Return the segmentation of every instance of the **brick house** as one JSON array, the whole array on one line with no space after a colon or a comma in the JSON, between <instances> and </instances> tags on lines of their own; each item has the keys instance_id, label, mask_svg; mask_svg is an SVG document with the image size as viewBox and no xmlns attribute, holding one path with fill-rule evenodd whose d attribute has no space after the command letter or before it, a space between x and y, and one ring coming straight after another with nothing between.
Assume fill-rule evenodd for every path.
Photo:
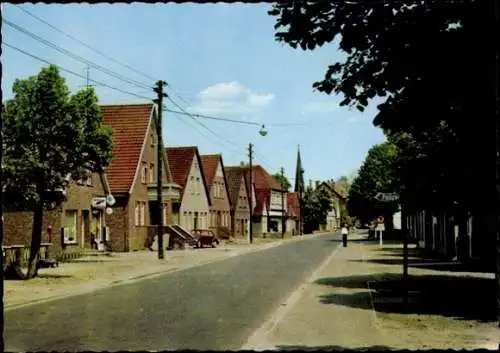
<instances>
[{"instance_id":1,"label":"brick house","mask_svg":"<svg viewBox=\"0 0 500 353\"><path fill-rule=\"evenodd\" d=\"M281 184L260 165L257 165L252 167L254 185L256 192L257 200L256 215L264 209L267 211L267 232L281 232L282 226L282 217L286 210L287 204L286 191L282 189ZM263 207L264 203L266 207Z\"/></svg>"},{"instance_id":2,"label":"brick house","mask_svg":"<svg viewBox=\"0 0 500 353\"><path fill-rule=\"evenodd\" d=\"M173 181L182 187L182 190L179 198L172 206L172 222L190 230L199 229L208 229L209 225L209 214L211 202L209 191L205 177L202 168L202 164L199 152L197 146L188 146L184 147L169 147L165 148L167 159L171 170Z\"/></svg>"},{"instance_id":3,"label":"brick house","mask_svg":"<svg viewBox=\"0 0 500 353\"><path fill-rule=\"evenodd\" d=\"M287 209L286 228L287 232L289 232L294 235L300 233L300 207L298 193L296 192L287 192Z\"/></svg>"},{"instance_id":4,"label":"brick house","mask_svg":"<svg viewBox=\"0 0 500 353\"><path fill-rule=\"evenodd\" d=\"M242 168L236 167L225 167L225 173L227 178L231 203L231 219L232 223L231 227L233 236L244 237L249 234L250 206L249 201L249 193L248 186L244 171Z\"/></svg>"},{"instance_id":5,"label":"brick house","mask_svg":"<svg viewBox=\"0 0 500 353\"><path fill-rule=\"evenodd\" d=\"M335 231L340 228L341 224L341 204L346 203L346 197L341 194L336 190L334 180L322 181L324 182L316 181L315 184L315 189L323 189L330 195L331 201L331 207L327 214L326 224L322 225L323 230L331 231Z\"/></svg>"},{"instance_id":6,"label":"brick house","mask_svg":"<svg viewBox=\"0 0 500 353\"><path fill-rule=\"evenodd\" d=\"M209 209L209 229L213 230L216 236L226 238L230 236L231 232L231 202L227 177L224 170L224 166L221 154L213 154L209 155L201 155L202 173L203 171L209 192L211 201Z\"/></svg>"},{"instance_id":7,"label":"brick house","mask_svg":"<svg viewBox=\"0 0 500 353\"><path fill-rule=\"evenodd\" d=\"M107 180L104 173L91 173L87 179L82 181L71 181L66 190L62 191L66 198L60 206L44 212L42 232L42 243L51 243L53 252L57 253L63 250L68 252L84 248L102 247L104 243L104 229L106 225L105 209L106 205L106 197L109 193L109 188L106 184ZM15 245L21 245L30 246L31 240L33 220L33 212L13 209L6 203L4 217L4 246Z\"/></svg>"},{"instance_id":8,"label":"brick house","mask_svg":"<svg viewBox=\"0 0 500 353\"><path fill-rule=\"evenodd\" d=\"M157 217L156 191L157 181L157 135L156 131L157 109L154 104L129 104L127 105L102 105L103 124L112 128L113 132L113 158L107 173L111 190L116 200L112 214L107 216L108 225L110 232L108 245L112 251L127 251L144 249L146 245L146 238L153 232ZM165 155L162 161L163 175L163 203L162 208L164 224L172 223L172 203L178 200L180 196L180 186L170 182L172 179Z\"/></svg>"}]
</instances>

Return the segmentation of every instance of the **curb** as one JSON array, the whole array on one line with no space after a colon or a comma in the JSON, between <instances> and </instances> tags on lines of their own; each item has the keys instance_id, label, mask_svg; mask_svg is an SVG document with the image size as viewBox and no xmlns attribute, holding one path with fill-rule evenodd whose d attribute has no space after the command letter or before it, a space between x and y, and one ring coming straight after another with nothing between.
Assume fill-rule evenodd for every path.
<instances>
[{"instance_id":1,"label":"curb","mask_svg":"<svg viewBox=\"0 0 500 353\"><path fill-rule=\"evenodd\" d=\"M57 300L79 295L86 294L113 287L136 282L161 276L167 274L186 270L211 263L224 260L232 257L265 250L292 242L293 241L300 241L314 238L319 235L332 234L330 233L320 233L318 234L309 234L302 236L297 236L298 239L289 239L279 240L267 244L259 245L242 249L239 249L232 253L228 252L223 252L218 256L210 259L179 267L167 268L162 270L126 278L103 283L103 284L93 288L80 290L78 293L71 293L55 295L46 297L23 303L7 305L4 305L4 311L8 311L25 307Z\"/></svg>"}]
</instances>

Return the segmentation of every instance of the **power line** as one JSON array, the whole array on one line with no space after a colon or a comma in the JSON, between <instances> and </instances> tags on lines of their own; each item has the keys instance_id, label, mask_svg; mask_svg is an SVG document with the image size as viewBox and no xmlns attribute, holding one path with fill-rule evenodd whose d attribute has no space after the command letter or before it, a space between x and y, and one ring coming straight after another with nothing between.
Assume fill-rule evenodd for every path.
<instances>
[{"instance_id":1,"label":"power line","mask_svg":"<svg viewBox=\"0 0 500 353\"><path fill-rule=\"evenodd\" d=\"M33 58L40 61L50 65L54 65L55 66L62 71L64 71L73 75L86 79L86 77L82 75L70 70L54 64L48 61L33 54L27 52L21 49L7 43L3 40L2 44L8 47ZM112 86L93 79L89 78L89 81L93 82L99 85L130 95L143 99L152 100L152 98L147 97L130 92Z\"/></svg>"},{"instance_id":2,"label":"power line","mask_svg":"<svg viewBox=\"0 0 500 353\"><path fill-rule=\"evenodd\" d=\"M118 79L137 87L144 88L149 88L149 86L147 85L131 79L129 79L122 75L112 71L80 56L69 51L49 41L42 38L22 27L4 18L3 17L2 21L9 26L46 45L76 60L86 64L95 68L100 71Z\"/></svg>"},{"instance_id":3,"label":"power line","mask_svg":"<svg viewBox=\"0 0 500 353\"><path fill-rule=\"evenodd\" d=\"M142 76L152 80L156 80L155 78L138 70L131 66L111 57L100 51L96 49L84 42L68 34L56 27L25 9L18 5L14 5L22 11L53 29L54 30L75 41L109 60L114 62L127 68Z\"/></svg>"},{"instance_id":4,"label":"power line","mask_svg":"<svg viewBox=\"0 0 500 353\"><path fill-rule=\"evenodd\" d=\"M217 137L223 141L224 141L231 145L236 145L238 144L218 134L210 129L205 125L199 121L191 114L185 111L185 109L176 102L170 97L167 97L172 103L184 113L184 115L187 115L197 123L203 127Z\"/></svg>"},{"instance_id":5,"label":"power line","mask_svg":"<svg viewBox=\"0 0 500 353\"><path fill-rule=\"evenodd\" d=\"M172 111L175 114L180 114L190 116L195 122L199 124L221 140L229 144L233 148L238 145L236 142L230 140L225 138L218 134L213 131L196 119L193 117L197 115L195 114L191 114L185 111L183 107L182 107L176 102L169 97L167 97L176 107L182 110L182 112ZM268 168L272 170L276 170L275 168L270 166L270 164L266 163L263 158L258 158L261 160L262 164L267 165ZM165 108L165 110L169 111L169 110Z\"/></svg>"},{"instance_id":6,"label":"power line","mask_svg":"<svg viewBox=\"0 0 500 353\"><path fill-rule=\"evenodd\" d=\"M203 114L189 113L182 111L177 111L169 109L166 109L167 113L168 112L184 115L188 115L194 117L202 118L207 119L237 123L251 125L255 125L260 126L260 124L254 122L250 122L241 120L232 119L216 117L204 115Z\"/></svg>"}]
</instances>

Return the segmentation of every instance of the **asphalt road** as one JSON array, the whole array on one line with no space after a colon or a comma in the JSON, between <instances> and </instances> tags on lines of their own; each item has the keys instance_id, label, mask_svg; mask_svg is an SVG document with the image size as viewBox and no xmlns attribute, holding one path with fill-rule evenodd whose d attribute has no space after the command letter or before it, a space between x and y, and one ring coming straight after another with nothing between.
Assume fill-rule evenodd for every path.
<instances>
[{"instance_id":1,"label":"asphalt road","mask_svg":"<svg viewBox=\"0 0 500 353\"><path fill-rule=\"evenodd\" d=\"M198 349L203 350L239 349L248 338L280 305L299 285L303 283L337 246L336 236L319 236L305 241L293 242L258 252L250 253L163 276L101 290L95 292L13 310L5 312L5 350L10 351L92 351Z\"/></svg>"}]
</instances>

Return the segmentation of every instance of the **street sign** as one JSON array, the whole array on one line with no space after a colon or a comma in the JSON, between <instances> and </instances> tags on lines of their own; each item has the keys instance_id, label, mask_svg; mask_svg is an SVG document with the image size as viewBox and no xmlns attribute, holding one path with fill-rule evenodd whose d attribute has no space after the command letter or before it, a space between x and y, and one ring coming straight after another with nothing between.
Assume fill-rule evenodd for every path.
<instances>
[{"instance_id":1,"label":"street sign","mask_svg":"<svg viewBox=\"0 0 500 353\"><path fill-rule=\"evenodd\" d=\"M399 194L395 193L384 193L380 192L376 194L375 199L382 202L389 202L398 201L399 199Z\"/></svg>"}]
</instances>

